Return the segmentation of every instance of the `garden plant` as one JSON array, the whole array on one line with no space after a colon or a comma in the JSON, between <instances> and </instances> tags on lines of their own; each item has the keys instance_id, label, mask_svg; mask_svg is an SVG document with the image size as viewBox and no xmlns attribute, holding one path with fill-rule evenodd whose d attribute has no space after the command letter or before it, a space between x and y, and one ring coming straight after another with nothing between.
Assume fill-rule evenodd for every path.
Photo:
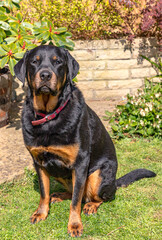
<instances>
[{"instance_id":1,"label":"garden plant","mask_svg":"<svg viewBox=\"0 0 162 240\"><path fill-rule=\"evenodd\" d=\"M162 63L160 58L158 63L152 61L146 57L141 56L150 62L160 73L150 79L145 79L145 83L143 88L138 90L137 94L133 95L134 96L127 95L127 103L123 105L118 105L113 113L106 111L106 115L104 118L109 120L115 138L120 139L118 138L137 136L148 137L152 136L153 137L162 137L161 132L162 134L162 74ZM157 77L159 80L159 82L156 82Z\"/></svg>"},{"instance_id":2,"label":"garden plant","mask_svg":"<svg viewBox=\"0 0 162 240\"><path fill-rule=\"evenodd\" d=\"M32 49L37 46L41 44L53 44L57 46L62 47L73 50L74 44L72 40L70 39L72 35L67 30L65 27L55 28L52 22L48 20L44 20L39 22L35 22L31 23L31 22L24 21L23 16L20 12L20 0L6 0L1 2L0 3L0 68L3 69L8 63L11 74L14 75L13 67L23 56L26 51ZM15 7L18 11L14 17L14 13Z\"/></svg>"},{"instance_id":3,"label":"garden plant","mask_svg":"<svg viewBox=\"0 0 162 240\"><path fill-rule=\"evenodd\" d=\"M22 0L21 5L21 10L26 19L32 21L38 21L44 18L44 17L48 19L53 22L56 27L65 26L72 34L74 39L101 39L118 38L127 37L131 42L134 38L141 37L147 37L156 36L160 42L162 32L161 15L162 10L161 8L162 4L162 0L115 0L71 0L69 8L69 1L55 0L46 0L42 2L41 0L27 0L29 1ZM30 8L30 11L27 10Z\"/></svg>"}]
</instances>

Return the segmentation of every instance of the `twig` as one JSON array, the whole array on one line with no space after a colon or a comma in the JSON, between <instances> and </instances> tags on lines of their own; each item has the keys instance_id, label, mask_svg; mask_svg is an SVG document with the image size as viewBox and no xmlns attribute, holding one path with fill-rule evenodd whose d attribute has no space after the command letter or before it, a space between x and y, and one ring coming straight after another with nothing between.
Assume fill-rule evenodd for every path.
<instances>
[{"instance_id":1,"label":"twig","mask_svg":"<svg viewBox=\"0 0 162 240\"><path fill-rule=\"evenodd\" d=\"M118 230L126 226L123 226L125 225L118 227L117 229L113 230L106 235L109 235Z\"/></svg>"}]
</instances>

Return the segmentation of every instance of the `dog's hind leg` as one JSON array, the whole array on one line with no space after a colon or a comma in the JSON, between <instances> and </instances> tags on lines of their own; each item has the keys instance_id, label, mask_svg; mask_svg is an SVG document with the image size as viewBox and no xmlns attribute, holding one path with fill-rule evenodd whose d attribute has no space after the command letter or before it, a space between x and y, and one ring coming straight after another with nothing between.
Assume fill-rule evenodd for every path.
<instances>
[{"instance_id":1,"label":"dog's hind leg","mask_svg":"<svg viewBox=\"0 0 162 240\"><path fill-rule=\"evenodd\" d=\"M50 198L50 202L52 203L61 202L64 200L71 200L72 198L72 194L68 192L56 192L52 194L51 194Z\"/></svg>"},{"instance_id":2,"label":"dog's hind leg","mask_svg":"<svg viewBox=\"0 0 162 240\"><path fill-rule=\"evenodd\" d=\"M103 200L98 196L99 189L102 181L102 179L100 175L100 170L98 169L88 177L85 188L84 194L84 198L87 203L84 205L83 210L84 214L88 215L93 214L95 214L97 211L98 207L102 204Z\"/></svg>"}]
</instances>

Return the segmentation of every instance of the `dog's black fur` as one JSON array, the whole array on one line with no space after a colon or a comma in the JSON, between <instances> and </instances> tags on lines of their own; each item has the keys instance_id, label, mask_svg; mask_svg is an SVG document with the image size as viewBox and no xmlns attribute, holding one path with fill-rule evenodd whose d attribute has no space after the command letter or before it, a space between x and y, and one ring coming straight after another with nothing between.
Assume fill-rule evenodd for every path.
<instances>
[{"instance_id":1,"label":"dog's black fur","mask_svg":"<svg viewBox=\"0 0 162 240\"><path fill-rule=\"evenodd\" d=\"M145 177L154 177L155 173L145 169L138 169L129 173L116 181L117 161L114 145L109 135L95 112L87 106L81 92L71 80L77 75L79 69L79 65L66 49L50 46L40 46L24 54L23 58L16 65L14 69L16 76L24 83L26 77L28 84L28 93L25 102L22 115L22 126L25 145L33 157L34 164L39 178L40 190L41 197L39 206L31 218L31 222L34 223L46 218L48 214L50 197L49 196L49 177L52 176L58 181L62 183L72 195L72 202L70 208L70 214L68 226L68 231L71 236L81 236L83 228L80 216L82 198L86 203L82 211L86 214L90 214L95 213L102 202L114 199L116 190L120 186L127 185L135 181ZM38 119L37 112L51 113L67 100L69 97L69 101L63 110L58 114L56 118L43 124L34 127L31 122ZM70 195L61 193L51 195L51 202L67 199Z\"/></svg>"}]
</instances>

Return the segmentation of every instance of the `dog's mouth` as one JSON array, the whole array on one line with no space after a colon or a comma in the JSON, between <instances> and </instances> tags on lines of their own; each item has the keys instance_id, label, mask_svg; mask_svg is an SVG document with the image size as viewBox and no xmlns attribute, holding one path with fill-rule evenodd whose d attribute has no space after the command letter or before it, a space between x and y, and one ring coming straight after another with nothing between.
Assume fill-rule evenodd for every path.
<instances>
[{"instance_id":1,"label":"dog's mouth","mask_svg":"<svg viewBox=\"0 0 162 240\"><path fill-rule=\"evenodd\" d=\"M56 96L57 94L57 90L54 90L49 87L45 85L40 87L39 87L36 93L38 95L42 94L47 95L52 94L50 95Z\"/></svg>"},{"instance_id":2,"label":"dog's mouth","mask_svg":"<svg viewBox=\"0 0 162 240\"><path fill-rule=\"evenodd\" d=\"M50 88L46 86L43 86L39 88L40 93L46 94L50 94L51 93L51 89Z\"/></svg>"}]
</instances>

